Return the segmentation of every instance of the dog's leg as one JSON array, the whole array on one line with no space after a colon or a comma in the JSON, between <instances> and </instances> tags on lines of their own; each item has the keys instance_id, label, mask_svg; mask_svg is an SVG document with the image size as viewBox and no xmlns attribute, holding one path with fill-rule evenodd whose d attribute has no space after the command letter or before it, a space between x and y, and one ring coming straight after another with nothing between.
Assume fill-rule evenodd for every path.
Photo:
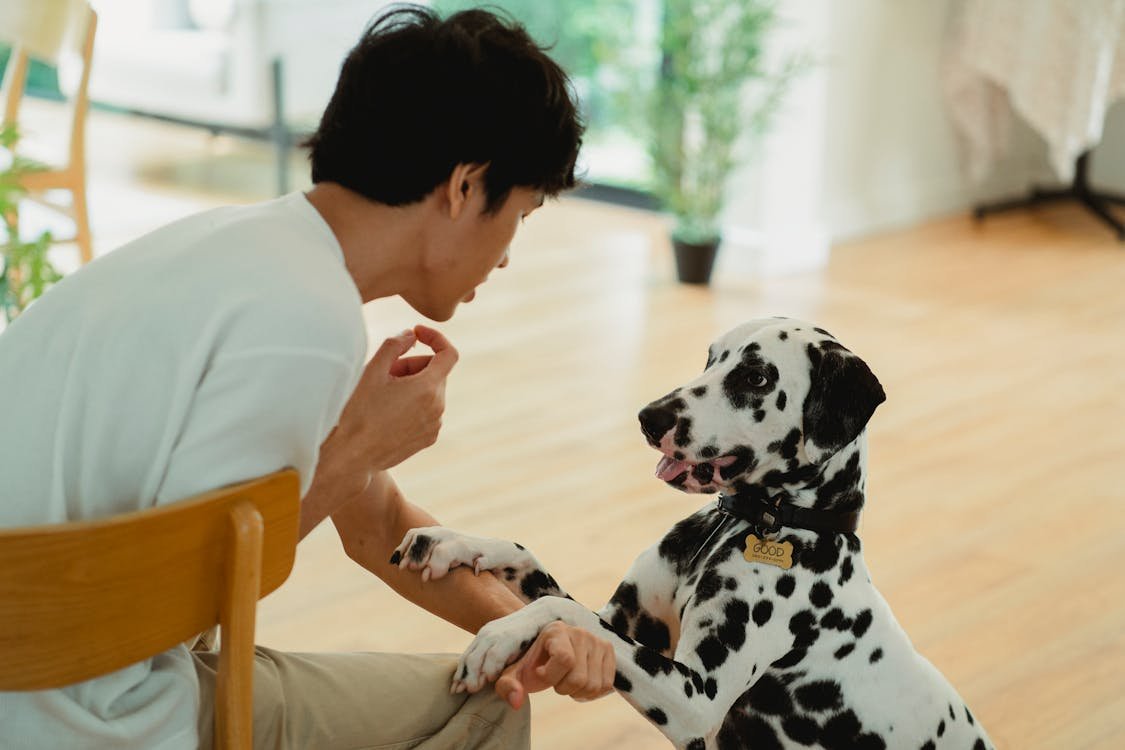
<instances>
[{"instance_id":1,"label":"dog's leg","mask_svg":"<svg viewBox=\"0 0 1125 750\"><path fill-rule=\"evenodd\" d=\"M744 620L735 606L713 614L726 640L718 642L724 655L718 659L716 645L705 637L698 641L681 639L673 659L616 632L609 624L573 600L545 597L514 613L486 624L463 654L456 673L454 689L475 692L500 675L505 666L516 658L547 624L558 619L609 640L614 646L617 668L615 686L619 693L678 747L699 750L709 747L735 700L749 688L779 654L766 653L770 645L792 640L779 618L772 626L776 633L758 632L749 641L746 628L764 629Z\"/></svg>"},{"instance_id":2,"label":"dog's leg","mask_svg":"<svg viewBox=\"0 0 1125 750\"><path fill-rule=\"evenodd\" d=\"M481 571L490 571L526 604L543 596L570 597L531 553L519 544L503 540L471 536L440 526L411 529L392 555L391 562L404 569L420 571L423 581L444 577L451 569L461 566L472 568L478 575Z\"/></svg>"}]
</instances>

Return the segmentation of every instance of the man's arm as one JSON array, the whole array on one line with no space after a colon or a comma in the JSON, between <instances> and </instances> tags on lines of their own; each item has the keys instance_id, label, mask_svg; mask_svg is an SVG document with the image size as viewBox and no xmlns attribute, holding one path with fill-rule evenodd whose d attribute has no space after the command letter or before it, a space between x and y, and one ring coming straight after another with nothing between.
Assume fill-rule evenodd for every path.
<instances>
[{"instance_id":1,"label":"man's arm","mask_svg":"<svg viewBox=\"0 0 1125 750\"><path fill-rule=\"evenodd\" d=\"M437 521L422 509L408 502L387 472L377 472L367 490L335 511L331 517L348 556L384 581L403 597L465 630L475 633L487 622L522 608L523 603L488 572L476 577L469 569L456 570L441 580L424 583L416 572L400 569L388 561L408 529L436 525Z\"/></svg>"}]
</instances>

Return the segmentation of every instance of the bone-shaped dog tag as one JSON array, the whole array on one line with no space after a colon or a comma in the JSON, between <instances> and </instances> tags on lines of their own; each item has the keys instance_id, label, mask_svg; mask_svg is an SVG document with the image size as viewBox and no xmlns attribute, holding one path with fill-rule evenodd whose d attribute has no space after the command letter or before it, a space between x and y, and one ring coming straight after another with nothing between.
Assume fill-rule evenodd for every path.
<instances>
[{"instance_id":1,"label":"bone-shaped dog tag","mask_svg":"<svg viewBox=\"0 0 1125 750\"><path fill-rule=\"evenodd\" d=\"M793 563L792 557L793 547L792 543L761 539L752 534L746 537L746 546L744 552L745 559L749 562L758 562L776 566L786 570L792 567Z\"/></svg>"}]
</instances>

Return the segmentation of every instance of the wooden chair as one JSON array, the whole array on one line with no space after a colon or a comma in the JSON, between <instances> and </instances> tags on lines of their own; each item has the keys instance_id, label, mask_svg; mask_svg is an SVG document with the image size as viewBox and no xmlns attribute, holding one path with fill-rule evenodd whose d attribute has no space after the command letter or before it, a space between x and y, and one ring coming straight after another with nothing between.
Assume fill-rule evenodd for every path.
<instances>
[{"instance_id":1,"label":"wooden chair","mask_svg":"<svg viewBox=\"0 0 1125 750\"><path fill-rule=\"evenodd\" d=\"M299 478L294 470L285 471L179 502L96 521L82 521L0 531L0 690L35 690L61 687L105 674L165 651L218 623L222 631L215 701L216 745L222 748L251 748L252 731L252 683L256 600L277 588L288 576L294 560L299 520Z\"/></svg>"},{"instance_id":2,"label":"wooden chair","mask_svg":"<svg viewBox=\"0 0 1125 750\"><path fill-rule=\"evenodd\" d=\"M85 126L89 105L87 92L97 24L97 14L87 3L80 3L80 10L86 17L81 52L82 67L79 81L72 98L70 135L67 162L60 166L48 165L48 169L24 175L20 182L29 194L54 209L69 215L75 224L75 240L83 263L89 262L93 256L91 231L89 223L86 186ZM6 92L3 123L19 125L19 110L23 97L30 57L19 37L20 29L0 29L0 38L14 43L5 78ZM44 192L57 189L66 190L71 194L71 203L69 207L47 202L41 198ZM16 154L20 151L17 143Z\"/></svg>"}]
</instances>

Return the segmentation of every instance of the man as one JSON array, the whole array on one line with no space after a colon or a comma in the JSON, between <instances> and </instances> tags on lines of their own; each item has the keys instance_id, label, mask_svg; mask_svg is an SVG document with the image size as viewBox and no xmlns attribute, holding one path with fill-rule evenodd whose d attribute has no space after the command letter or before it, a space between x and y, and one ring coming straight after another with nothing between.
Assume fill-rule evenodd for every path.
<instances>
[{"instance_id":1,"label":"man","mask_svg":"<svg viewBox=\"0 0 1125 750\"><path fill-rule=\"evenodd\" d=\"M58 284L0 336L0 411L8 428L0 437L0 527L94 518L165 503L292 465L302 476L301 536L330 516L348 555L418 605L470 631L521 606L519 600L488 575L459 574L426 585L388 562L406 529L437 523L401 495L387 470L436 440L446 379L458 355L441 333L422 325L384 341L367 365L361 303L397 294L428 319L446 321L495 267L503 268L516 226L550 197L572 186L581 129L564 73L518 27L480 10L441 19L429 10L407 6L377 18L349 56L318 130L309 141L314 189L253 206L217 209L176 222L95 261ZM550 627L489 693L449 696L453 659L392 655L294 655L259 649L255 679L255 741L258 748L515 747L528 745L526 693L550 687L578 698L598 697L612 688L614 665L610 645L560 623ZM189 748L211 746L215 655L176 649L116 673L58 691L0 694L0 748ZM418 342L431 348L433 355L403 356Z\"/></svg>"}]
</instances>

